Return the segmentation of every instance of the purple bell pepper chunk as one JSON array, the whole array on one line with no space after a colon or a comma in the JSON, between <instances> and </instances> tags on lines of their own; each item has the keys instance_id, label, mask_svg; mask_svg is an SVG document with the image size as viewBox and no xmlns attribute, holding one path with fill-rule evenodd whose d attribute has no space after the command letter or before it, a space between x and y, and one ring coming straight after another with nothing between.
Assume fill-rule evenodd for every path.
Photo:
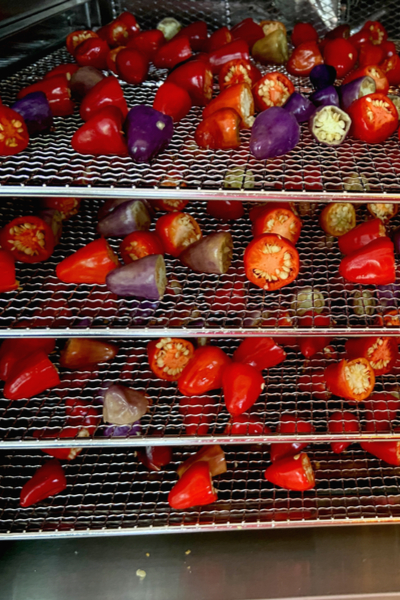
<instances>
[{"instance_id":1,"label":"purple bell pepper chunk","mask_svg":"<svg viewBox=\"0 0 400 600\"><path fill-rule=\"evenodd\" d=\"M297 144L300 138L300 127L295 117L289 112L281 107L272 107L259 114L256 118L252 128L250 143L250 152L258 159L264 159L273 158L290 152Z\"/></svg>"},{"instance_id":2,"label":"purple bell pepper chunk","mask_svg":"<svg viewBox=\"0 0 400 600\"><path fill-rule=\"evenodd\" d=\"M123 297L129 297L144 298L150 300L159 300L164 294L167 282L166 278L164 257L161 255L150 255L136 261L115 269L108 274L106 278L106 285L111 292Z\"/></svg>"},{"instance_id":3,"label":"purple bell pepper chunk","mask_svg":"<svg viewBox=\"0 0 400 600\"><path fill-rule=\"evenodd\" d=\"M310 95L309 100L316 106L323 106L330 105L339 106L339 96L337 90L333 85L328 87L317 91Z\"/></svg>"},{"instance_id":4,"label":"purple bell pepper chunk","mask_svg":"<svg viewBox=\"0 0 400 600\"><path fill-rule=\"evenodd\" d=\"M293 115L299 123L301 123L309 120L315 110L315 105L307 98L301 94L297 92L293 92L290 96L287 101L283 106L283 108Z\"/></svg>"},{"instance_id":5,"label":"purple bell pepper chunk","mask_svg":"<svg viewBox=\"0 0 400 600\"><path fill-rule=\"evenodd\" d=\"M337 76L336 69L332 66L324 64L321 64L314 66L310 73L310 79L313 86L316 90L320 90L332 86L335 81Z\"/></svg>"},{"instance_id":6,"label":"purple bell pepper chunk","mask_svg":"<svg viewBox=\"0 0 400 600\"><path fill-rule=\"evenodd\" d=\"M53 124L53 115L48 100L43 92L38 91L28 94L23 98L14 103L11 108L22 116L26 125L30 136L33 137L42 133L50 131Z\"/></svg>"},{"instance_id":7,"label":"purple bell pepper chunk","mask_svg":"<svg viewBox=\"0 0 400 600\"><path fill-rule=\"evenodd\" d=\"M369 76L364 76L354 80L347 84L340 86L339 91L340 101L340 105L342 109L346 111L353 102L358 99L366 95L374 93L376 90L376 84L373 78Z\"/></svg>"},{"instance_id":8,"label":"purple bell pepper chunk","mask_svg":"<svg viewBox=\"0 0 400 600\"><path fill-rule=\"evenodd\" d=\"M337 146L341 144L347 135L351 125L351 118L342 110L336 106L332 105L322 106L317 108L313 116L310 118L309 123L310 130L315 139L321 143L330 146Z\"/></svg>"},{"instance_id":9,"label":"purple bell pepper chunk","mask_svg":"<svg viewBox=\"0 0 400 600\"><path fill-rule=\"evenodd\" d=\"M142 105L136 105L129 112L125 124L129 155L137 162L148 162L167 147L172 139L173 131L173 122L171 117L160 112L148 106Z\"/></svg>"}]
</instances>

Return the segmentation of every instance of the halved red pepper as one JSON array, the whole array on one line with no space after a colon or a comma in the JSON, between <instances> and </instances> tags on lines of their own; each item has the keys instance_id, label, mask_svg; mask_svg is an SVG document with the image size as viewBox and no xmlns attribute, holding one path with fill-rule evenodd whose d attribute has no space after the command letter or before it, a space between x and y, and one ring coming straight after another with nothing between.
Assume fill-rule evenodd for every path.
<instances>
[{"instance_id":1,"label":"halved red pepper","mask_svg":"<svg viewBox=\"0 0 400 600\"><path fill-rule=\"evenodd\" d=\"M56 274L59 279L66 283L91 283L104 284L108 273L119 265L118 259L107 242L104 238L99 238L81 248L71 255L62 260L56 267Z\"/></svg>"},{"instance_id":2,"label":"halved red pepper","mask_svg":"<svg viewBox=\"0 0 400 600\"><path fill-rule=\"evenodd\" d=\"M151 369L156 376L167 381L177 381L186 366L193 356L194 352L194 348L191 342L187 340L178 338L159 338L161 339L151 341L147 346L148 361Z\"/></svg>"},{"instance_id":3,"label":"halved red pepper","mask_svg":"<svg viewBox=\"0 0 400 600\"><path fill-rule=\"evenodd\" d=\"M275 290L289 284L296 279L300 269L299 255L293 244L288 240L278 235L270 233L271 234L263 234L254 238L247 247L244 254L244 262L246 277L257 286L269 291Z\"/></svg>"},{"instance_id":4,"label":"halved red pepper","mask_svg":"<svg viewBox=\"0 0 400 600\"><path fill-rule=\"evenodd\" d=\"M43 208L48 208L57 210L60 212L62 220L67 220L74 216L79 212L81 201L82 200L78 198L49 197L40 199L40 203Z\"/></svg>"},{"instance_id":5,"label":"halved red pepper","mask_svg":"<svg viewBox=\"0 0 400 600\"><path fill-rule=\"evenodd\" d=\"M265 434L271 434L272 432L268 426L263 423L261 419L247 413L242 413L231 418L224 430L224 435L253 435L255 436Z\"/></svg>"},{"instance_id":6,"label":"halved red pepper","mask_svg":"<svg viewBox=\"0 0 400 600\"><path fill-rule=\"evenodd\" d=\"M195 141L199 147L210 149L227 149L238 148L241 142L239 134L241 118L237 111L232 108L221 108L201 121L198 126L195 133Z\"/></svg>"},{"instance_id":7,"label":"halved red pepper","mask_svg":"<svg viewBox=\"0 0 400 600\"><path fill-rule=\"evenodd\" d=\"M23 151L28 146L29 140L29 133L25 121L19 113L8 107L4 106L0 103L0 124L1 128L0 133L0 156L11 156Z\"/></svg>"},{"instance_id":8,"label":"halved red pepper","mask_svg":"<svg viewBox=\"0 0 400 600\"><path fill-rule=\"evenodd\" d=\"M188 470L184 472L182 476L169 493L168 500L169 505L174 509L184 509L196 506L203 506L215 502L218 497L213 487L208 462L195 462Z\"/></svg>"},{"instance_id":9,"label":"halved red pepper","mask_svg":"<svg viewBox=\"0 0 400 600\"><path fill-rule=\"evenodd\" d=\"M294 456L290 456L276 461L267 468L264 474L265 479L277 486L285 489L297 491L304 491L315 487L315 477L311 463L306 453L301 453Z\"/></svg>"},{"instance_id":10,"label":"halved red pepper","mask_svg":"<svg viewBox=\"0 0 400 600\"><path fill-rule=\"evenodd\" d=\"M236 416L241 414L251 408L258 398L265 386L265 382L259 370L247 364L235 362L225 366L222 375L222 384L224 399L227 409L231 415Z\"/></svg>"},{"instance_id":11,"label":"halved red pepper","mask_svg":"<svg viewBox=\"0 0 400 600\"><path fill-rule=\"evenodd\" d=\"M30 355L41 351L47 355L54 351L55 345L55 338L14 338L4 340L0 348L0 379L6 381L14 367L23 359Z\"/></svg>"},{"instance_id":12,"label":"halved red pepper","mask_svg":"<svg viewBox=\"0 0 400 600\"><path fill-rule=\"evenodd\" d=\"M54 235L51 229L43 219L35 216L25 216L14 219L0 230L0 244L3 249L11 253L16 260L27 263L37 263L48 259L53 254L55 240Z\"/></svg>"},{"instance_id":13,"label":"halved red pepper","mask_svg":"<svg viewBox=\"0 0 400 600\"><path fill-rule=\"evenodd\" d=\"M116 67L118 75L125 81L128 83L137 85L146 80L149 68L149 62L147 56L142 54L137 50L130 48L125 48L116 55Z\"/></svg>"},{"instance_id":14,"label":"halved red pepper","mask_svg":"<svg viewBox=\"0 0 400 600\"><path fill-rule=\"evenodd\" d=\"M245 338L233 354L233 361L247 364L260 371L276 366L285 360L286 356L286 352L272 338L266 337L259 337L255 338Z\"/></svg>"},{"instance_id":15,"label":"halved red pepper","mask_svg":"<svg viewBox=\"0 0 400 600\"><path fill-rule=\"evenodd\" d=\"M331 433L351 433L353 432L358 433L360 430L360 424L357 416L349 411L335 411L330 417L328 421L328 431ZM339 454L343 452L353 442L340 441L335 442L331 442L330 445L334 453Z\"/></svg>"},{"instance_id":16,"label":"halved red pepper","mask_svg":"<svg viewBox=\"0 0 400 600\"><path fill-rule=\"evenodd\" d=\"M362 357L368 359L375 373L375 377L391 372L397 361L399 353L396 339L392 337L364 337L362 338L351 338L347 340L345 347L347 355L351 359Z\"/></svg>"},{"instance_id":17,"label":"halved red pepper","mask_svg":"<svg viewBox=\"0 0 400 600\"><path fill-rule=\"evenodd\" d=\"M125 46L119 46L115 48L110 50L107 55L106 61L107 67L107 69L111 71L115 74L117 74L116 62L116 58L119 52L126 48Z\"/></svg>"},{"instance_id":18,"label":"halved red pepper","mask_svg":"<svg viewBox=\"0 0 400 600\"><path fill-rule=\"evenodd\" d=\"M221 91L237 83L247 83L252 88L255 83L261 78L261 71L248 60L246 59L236 59L225 64L220 71L218 79Z\"/></svg>"},{"instance_id":19,"label":"halved red pepper","mask_svg":"<svg viewBox=\"0 0 400 600\"><path fill-rule=\"evenodd\" d=\"M155 67L160 68L166 68L171 69L179 63L191 57L192 55L192 51L188 37L182 37L178 38L174 37L174 38L160 47L155 54L153 60Z\"/></svg>"},{"instance_id":20,"label":"halved red pepper","mask_svg":"<svg viewBox=\"0 0 400 600\"><path fill-rule=\"evenodd\" d=\"M245 83L238 83L224 90L205 107L203 111L203 119L205 119L220 109L224 109L228 108L233 109L241 116L241 128L250 128L254 121L254 99L250 87Z\"/></svg>"},{"instance_id":21,"label":"halved red pepper","mask_svg":"<svg viewBox=\"0 0 400 600\"><path fill-rule=\"evenodd\" d=\"M0 249L0 271L1 275L0 286L0 293L12 291L18 288L19 283L16 279L15 260L11 252L4 250Z\"/></svg>"},{"instance_id":22,"label":"halved red pepper","mask_svg":"<svg viewBox=\"0 0 400 600\"><path fill-rule=\"evenodd\" d=\"M353 102L348 109L348 113L352 120L350 133L356 138L369 143L379 143L383 142L391 135L395 132L398 126L398 115L396 107L388 97L381 93L374 93L363 97Z\"/></svg>"},{"instance_id":23,"label":"halved red pepper","mask_svg":"<svg viewBox=\"0 0 400 600\"><path fill-rule=\"evenodd\" d=\"M279 72L274 72L272 73L268 73L256 82L252 90L257 108L260 111L266 110L272 106L283 106L290 96L294 91L294 86L290 80L283 74Z\"/></svg>"},{"instance_id":24,"label":"halved red pepper","mask_svg":"<svg viewBox=\"0 0 400 600\"><path fill-rule=\"evenodd\" d=\"M227 472L227 467L225 458L225 454L220 445L215 444L204 446L195 454L191 456L177 468L177 473L180 478L193 464L200 462L204 462L208 464L209 470L212 477Z\"/></svg>"},{"instance_id":25,"label":"halved red pepper","mask_svg":"<svg viewBox=\"0 0 400 600\"><path fill-rule=\"evenodd\" d=\"M198 52L203 50L208 36L207 25L205 21L200 20L194 22L183 28L175 35L173 39L178 39L183 37L187 37L189 41L191 47L194 52Z\"/></svg>"},{"instance_id":26,"label":"halved red pepper","mask_svg":"<svg viewBox=\"0 0 400 600\"><path fill-rule=\"evenodd\" d=\"M113 76L109 76L98 82L85 96L82 101L80 109L80 116L85 121L89 120L95 113L107 106L113 106L119 108L124 118L125 118L128 112L127 104L123 94L123 91L116 77Z\"/></svg>"},{"instance_id":27,"label":"halved red pepper","mask_svg":"<svg viewBox=\"0 0 400 600\"><path fill-rule=\"evenodd\" d=\"M183 371L178 381L178 388L181 393L186 396L196 396L221 387L222 383L222 372L226 365L230 364L231 360L220 348L213 346L205 346L195 350L193 357Z\"/></svg>"},{"instance_id":28,"label":"halved red pepper","mask_svg":"<svg viewBox=\"0 0 400 600\"><path fill-rule=\"evenodd\" d=\"M233 37L228 27L224 26L214 32L213 33L205 44L205 51L210 53L228 44L233 41Z\"/></svg>"},{"instance_id":29,"label":"halved red pepper","mask_svg":"<svg viewBox=\"0 0 400 600\"><path fill-rule=\"evenodd\" d=\"M388 441L365 441L359 442L363 450L382 460L388 464L396 466L400 466L400 441L392 440Z\"/></svg>"},{"instance_id":30,"label":"halved red pepper","mask_svg":"<svg viewBox=\"0 0 400 600\"><path fill-rule=\"evenodd\" d=\"M381 23L377 21L367 21L361 30L368 32L369 39L374 43L378 45L382 43L387 39L388 35L387 31Z\"/></svg>"},{"instance_id":31,"label":"halved red pepper","mask_svg":"<svg viewBox=\"0 0 400 600\"><path fill-rule=\"evenodd\" d=\"M79 65L72 63L66 63L57 66L47 72L43 79L47 79L53 77L57 75L65 75L68 81L70 81L73 74L79 69Z\"/></svg>"},{"instance_id":32,"label":"halved red pepper","mask_svg":"<svg viewBox=\"0 0 400 600\"><path fill-rule=\"evenodd\" d=\"M292 44L296 47L303 43L312 41L317 42L318 40L318 34L316 30L311 23L304 22L299 22L301 23L296 23L293 29L291 37Z\"/></svg>"},{"instance_id":33,"label":"halved red pepper","mask_svg":"<svg viewBox=\"0 0 400 600\"><path fill-rule=\"evenodd\" d=\"M339 274L348 281L354 283L384 285L395 282L396 278L394 251L394 247L392 241L386 237L381 237L374 240L365 246L351 253L342 259L339 268Z\"/></svg>"},{"instance_id":34,"label":"halved red pepper","mask_svg":"<svg viewBox=\"0 0 400 600\"><path fill-rule=\"evenodd\" d=\"M292 211L286 203L266 203L268 204L256 208L250 217L253 223L253 235L256 237L265 233L272 233L277 234L289 240L291 243L296 244L300 236L302 226L302 222L298 216Z\"/></svg>"},{"instance_id":35,"label":"halved red pepper","mask_svg":"<svg viewBox=\"0 0 400 600\"><path fill-rule=\"evenodd\" d=\"M74 134L71 140L71 145L74 150L79 153L85 155L91 154L95 156L100 155L107 155L128 156L128 151L127 144L122 129L122 125L124 119L120 109L115 106L109 105L101 108L94 113Z\"/></svg>"},{"instance_id":36,"label":"halved red pepper","mask_svg":"<svg viewBox=\"0 0 400 600\"><path fill-rule=\"evenodd\" d=\"M234 40L245 40L250 48L255 44L255 42L264 37L264 33L262 27L255 22L252 18L246 18L240 22L231 29L231 33Z\"/></svg>"},{"instance_id":37,"label":"halved red pepper","mask_svg":"<svg viewBox=\"0 0 400 600\"><path fill-rule=\"evenodd\" d=\"M4 387L4 397L11 400L15 400L25 398L30 398L46 390L57 386L60 382L58 371L45 353L41 350L34 354L30 354L16 363L10 372Z\"/></svg>"},{"instance_id":38,"label":"halved red pepper","mask_svg":"<svg viewBox=\"0 0 400 600\"><path fill-rule=\"evenodd\" d=\"M125 264L128 264L143 257L154 254L164 254L164 249L160 240L155 232L143 231L135 231L125 237L120 246L120 250L122 258Z\"/></svg>"},{"instance_id":39,"label":"halved red pepper","mask_svg":"<svg viewBox=\"0 0 400 600\"><path fill-rule=\"evenodd\" d=\"M314 433L314 427L312 423L306 420L302 419L291 413L285 413L281 416L277 431L282 434ZM273 442L270 447L270 458L272 462L274 462L288 456L293 456L308 446L308 442L295 441L297 442Z\"/></svg>"},{"instance_id":40,"label":"halved red pepper","mask_svg":"<svg viewBox=\"0 0 400 600\"><path fill-rule=\"evenodd\" d=\"M17 95L17 99L20 99L33 92L41 91L45 94L50 106L53 116L66 116L72 114L74 109L74 103L71 99L71 93L68 80L66 76L61 74L40 81L26 87L19 91Z\"/></svg>"},{"instance_id":41,"label":"halved red pepper","mask_svg":"<svg viewBox=\"0 0 400 600\"><path fill-rule=\"evenodd\" d=\"M194 106L205 106L211 101L213 90L213 76L209 65L201 60L193 60L178 66L168 75L166 82L171 82L187 91L190 96Z\"/></svg>"},{"instance_id":42,"label":"halved red pepper","mask_svg":"<svg viewBox=\"0 0 400 600\"><path fill-rule=\"evenodd\" d=\"M387 78L385 74L382 69L378 65L374 64L357 69L348 74L344 79L343 84L351 83L350 82L361 77L368 76L375 80L376 86L376 92L384 95L385 96L389 90L389 83ZM374 94L370 94L364 97L372 96Z\"/></svg>"},{"instance_id":43,"label":"halved red pepper","mask_svg":"<svg viewBox=\"0 0 400 600\"><path fill-rule=\"evenodd\" d=\"M374 389L375 381L375 374L373 369L369 362L366 358L357 358L349 361L343 358L340 362L328 366L325 370L324 377L328 390L332 392L336 396L344 398L349 401L360 402L368 398Z\"/></svg>"},{"instance_id":44,"label":"halved red pepper","mask_svg":"<svg viewBox=\"0 0 400 600\"><path fill-rule=\"evenodd\" d=\"M338 239L339 250L346 255L351 253L365 246L375 239L386 236L386 230L384 225L380 219L376 218L364 222L349 231Z\"/></svg>"},{"instance_id":45,"label":"halved red pepper","mask_svg":"<svg viewBox=\"0 0 400 600\"><path fill-rule=\"evenodd\" d=\"M42 501L63 491L67 486L65 474L58 460L54 459L47 462L35 472L33 476L22 488L20 496L20 505L25 508Z\"/></svg>"},{"instance_id":46,"label":"halved red pepper","mask_svg":"<svg viewBox=\"0 0 400 600\"><path fill-rule=\"evenodd\" d=\"M400 84L400 57L396 54L391 56L383 61L380 65L380 67L386 76L390 85L394 86Z\"/></svg>"},{"instance_id":47,"label":"halved red pepper","mask_svg":"<svg viewBox=\"0 0 400 600\"><path fill-rule=\"evenodd\" d=\"M93 31L89 30L78 30L69 34L66 39L66 46L69 53L73 55L75 50L81 43L87 39L94 38L99 38L98 34Z\"/></svg>"},{"instance_id":48,"label":"halved red pepper","mask_svg":"<svg viewBox=\"0 0 400 600\"><path fill-rule=\"evenodd\" d=\"M226 44L221 47L210 52L209 57L209 61L213 74L218 75L220 71L225 64L234 60L241 59L249 60L249 46L244 40L240 39Z\"/></svg>"},{"instance_id":49,"label":"halved red pepper","mask_svg":"<svg viewBox=\"0 0 400 600\"><path fill-rule=\"evenodd\" d=\"M353 205L349 203L331 203L326 205L320 214L319 219L319 223L324 232L335 237L339 237L354 229L356 222L356 214Z\"/></svg>"},{"instance_id":50,"label":"halved red pepper","mask_svg":"<svg viewBox=\"0 0 400 600\"><path fill-rule=\"evenodd\" d=\"M192 106L192 100L187 90L180 87L171 81L165 81L158 89L154 99L153 106L154 109L170 116L174 122L178 122L187 115Z\"/></svg>"},{"instance_id":51,"label":"halved red pepper","mask_svg":"<svg viewBox=\"0 0 400 600\"><path fill-rule=\"evenodd\" d=\"M202 396L185 396L179 399L179 412L183 418L183 424L186 435L195 435L199 436L207 434L210 426L216 417L217 411L217 407L213 398L204 395Z\"/></svg>"},{"instance_id":52,"label":"halved red pepper","mask_svg":"<svg viewBox=\"0 0 400 600\"><path fill-rule=\"evenodd\" d=\"M303 335L298 338L299 349L305 358L310 358L330 344L333 338L332 336L313 336L309 337ZM331 315L328 312L316 314L312 311L307 311L305 314L299 317L298 322L299 327L319 327L330 328L332 323Z\"/></svg>"},{"instance_id":53,"label":"halved red pepper","mask_svg":"<svg viewBox=\"0 0 400 600\"><path fill-rule=\"evenodd\" d=\"M107 68L107 57L110 49L106 41L105 41L100 38L90 38L79 44L74 53L74 57L80 67L91 66L101 70Z\"/></svg>"},{"instance_id":54,"label":"halved red pepper","mask_svg":"<svg viewBox=\"0 0 400 600\"><path fill-rule=\"evenodd\" d=\"M156 231L161 241L166 253L176 257L188 246L202 238L202 232L196 220L189 214L181 212L173 212L165 215L159 218L156 223Z\"/></svg>"},{"instance_id":55,"label":"halved red pepper","mask_svg":"<svg viewBox=\"0 0 400 600\"><path fill-rule=\"evenodd\" d=\"M382 391L378 392L373 392L369 398L364 402L365 412L365 417L367 422L366 427L366 431L389 431L391 423L396 419L397 413L400 408L400 394L396 391Z\"/></svg>"},{"instance_id":56,"label":"halved red pepper","mask_svg":"<svg viewBox=\"0 0 400 600\"><path fill-rule=\"evenodd\" d=\"M119 347L114 344L100 340L87 338L69 338L60 354L60 366L72 370L93 370L101 363L111 361L119 351Z\"/></svg>"},{"instance_id":57,"label":"halved red pepper","mask_svg":"<svg viewBox=\"0 0 400 600\"><path fill-rule=\"evenodd\" d=\"M160 471L161 467L165 466L171 462L172 458L172 448L168 446L147 446L143 449L138 450L137 454L139 461L151 471Z\"/></svg>"},{"instance_id":58,"label":"halved red pepper","mask_svg":"<svg viewBox=\"0 0 400 600\"><path fill-rule=\"evenodd\" d=\"M335 68L338 78L341 78L347 75L353 68L356 63L358 55L357 48L353 46L350 40L342 38L338 38L328 41L324 47L324 63Z\"/></svg>"},{"instance_id":59,"label":"halved red pepper","mask_svg":"<svg viewBox=\"0 0 400 600\"><path fill-rule=\"evenodd\" d=\"M127 47L134 49L138 51L147 57L149 61L153 61L155 55L160 48L164 45L166 41L164 35L160 30L156 29L152 29L147 31L141 32L128 42Z\"/></svg>"},{"instance_id":60,"label":"halved red pepper","mask_svg":"<svg viewBox=\"0 0 400 600\"><path fill-rule=\"evenodd\" d=\"M286 66L287 70L291 75L300 76L308 76L313 68L315 66L324 62L321 52L316 42L310 41L312 42L305 42L296 47L292 53Z\"/></svg>"}]
</instances>

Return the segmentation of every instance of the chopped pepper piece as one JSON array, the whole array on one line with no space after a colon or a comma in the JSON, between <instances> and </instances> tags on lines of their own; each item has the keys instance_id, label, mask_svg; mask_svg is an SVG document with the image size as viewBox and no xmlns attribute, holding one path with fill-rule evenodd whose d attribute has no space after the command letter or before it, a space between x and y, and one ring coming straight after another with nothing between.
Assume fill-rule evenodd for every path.
<instances>
[{"instance_id":1,"label":"chopped pepper piece","mask_svg":"<svg viewBox=\"0 0 400 600\"><path fill-rule=\"evenodd\" d=\"M23 486L20 496L20 505L25 508L42 501L63 491L67 486L65 474L58 460L54 459L46 463L36 471L32 478Z\"/></svg>"}]
</instances>

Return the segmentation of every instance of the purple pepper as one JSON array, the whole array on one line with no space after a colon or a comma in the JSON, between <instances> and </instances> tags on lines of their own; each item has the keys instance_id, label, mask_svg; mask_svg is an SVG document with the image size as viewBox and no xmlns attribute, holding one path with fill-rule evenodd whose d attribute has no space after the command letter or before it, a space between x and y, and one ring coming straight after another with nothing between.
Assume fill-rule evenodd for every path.
<instances>
[{"instance_id":1,"label":"purple pepper","mask_svg":"<svg viewBox=\"0 0 400 600\"><path fill-rule=\"evenodd\" d=\"M129 155L137 162L148 162L167 147L172 139L173 131L173 122L171 117L160 112L148 106L142 105L136 105L129 112L125 124Z\"/></svg>"},{"instance_id":2,"label":"purple pepper","mask_svg":"<svg viewBox=\"0 0 400 600\"><path fill-rule=\"evenodd\" d=\"M310 80L313 86L316 90L320 90L328 87L332 85L335 81L337 76L336 69L332 66L324 64L321 64L314 66L310 73Z\"/></svg>"},{"instance_id":3,"label":"purple pepper","mask_svg":"<svg viewBox=\"0 0 400 600\"><path fill-rule=\"evenodd\" d=\"M400 306L400 285L395 283L394 284L382 285L377 285L377 293L379 305L385 307L385 309L398 309Z\"/></svg>"},{"instance_id":4,"label":"purple pepper","mask_svg":"<svg viewBox=\"0 0 400 600\"><path fill-rule=\"evenodd\" d=\"M158 300L164 295L166 284L165 263L162 255L150 255L136 261L115 269L108 274L106 278L106 285L111 292L123 297L129 297L144 298L150 300Z\"/></svg>"},{"instance_id":5,"label":"purple pepper","mask_svg":"<svg viewBox=\"0 0 400 600\"><path fill-rule=\"evenodd\" d=\"M259 114L256 118L252 128L250 143L250 150L257 159L264 159L273 158L290 152L297 144L300 138L300 127L295 117L282 107L272 107Z\"/></svg>"},{"instance_id":6,"label":"purple pepper","mask_svg":"<svg viewBox=\"0 0 400 600\"><path fill-rule=\"evenodd\" d=\"M199 240L188 247L181 253L179 257L182 263L198 273L223 274L227 272L231 264L233 247L232 235L228 232L222 231L213 233Z\"/></svg>"},{"instance_id":7,"label":"purple pepper","mask_svg":"<svg viewBox=\"0 0 400 600\"><path fill-rule=\"evenodd\" d=\"M62 230L62 218L61 214L58 210L47 208L49 209L44 209L39 212L38 216L49 225L53 232L55 244L55 246L59 244L61 238Z\"/></svg>"},{"instance_id":8,"label":"purple pepper","mask_svg":"<svg viewBox=\"0 0 400 600\"><path fill-rule=\"evenodd\" d=\"M104 75L97 69L91 66L85 66L80 68L74 73L72 75L70 83L70 88L73 95L79 98L83 98L93 87L103 79L104 79Z\"/></svg>"},{"instance_id":9,"label":"purple pepper","mask_svg":"<svg viewBox=\"0 0 400 600\"><path fill-rule=\"evenodd\" d=\"M309 99L297 92L293 92L290 96L287 101L283 106L283 108L293 115L299 123L301 123L309 120L315 110L315 106Z\"/></svg>"},{"instance_id":10,"label":"purple pepper","mask_svg":"<svg viewBox=\"0 0 400 600\"><path fill-rule=\"evenodd\" d=\"M310 95L309 100L316 106L323 106L330 105L339 106L339 96L337 91L334 86L329 86L329 87L319 90Z\"/></svg>"},{"instance_id":11,"label":"purple pepper","mask_svg":"<svg viewBox=\"0 0 400 600\"><path fill-rule=\"evenodd\" d=\"M364 76L354 80L347 84L340 86L339 91L340 101L340 105L342 109L346 111L353 102L358 99L366 95L374 93L376 90L376 84L373 78L369 76Z\"/></svg>"},{"instance_id":12,"label":"purple pepper","mask_svg":"<svg viewBox=\"0 0 400 600\"><path fill-rule=\"evenodd\" d=\"M151 221L150 216L145 203L137 198L133 200L128 200L118 206L110 213L100 220L97 226L97 230L100 235L107 237L118 237L125 236L134 231L141 231L149 229Z\"/></svg>"},{"instance_id":13,"label":"purple pepper","mask_svg":"<svg viewBox=\"0 0 400 600\"><path fill-rule=\"evenodd\" d=\"M132 424L124 425L110 425L105 428L103 432L103 437L133 437L141 435L141 426L140 421L137 421Z\"/></svg>"},{"instance_id":14,"label":"purple pepper","mask_svg":"<svg viewBox=\"0 0 400 600\"><path fill-rule=\"evenodd\" d=\"M48 101L44 93L39 91L28 94L23 98L14 103L11 108L22 116L28 129L29 135L33 137L42 133L50 131L53 124L53 115Z\"/></svg>"},{"instance_id":15,"label":"purple pepper","mask_svg":"<svg viewBox=\"0 0 400 600\"><path fill-rule=\"evenodd\" d=\"M336 106L332 105L322 106L317 108L313 116L310 118L309 123L310 130L315 139L321 143L330 146L337 146L341 144L347 135L351 125L351 118L342 110Z\"/></svg>"}]
</instances>

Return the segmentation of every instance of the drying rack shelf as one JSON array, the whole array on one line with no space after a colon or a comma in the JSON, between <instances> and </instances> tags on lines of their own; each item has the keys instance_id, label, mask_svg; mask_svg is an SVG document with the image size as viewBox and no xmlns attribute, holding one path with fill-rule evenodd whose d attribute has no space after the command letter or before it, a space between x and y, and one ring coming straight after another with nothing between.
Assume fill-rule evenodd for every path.
<instances>
[{"instance_id":1,"label":"drying rack shelf","mask_svg":"<svg viewBox=\"0 0 400 600\"><path fill-rule=\"evenodd\" d=\"M252 238L250 221L247 215L229 225L220 222L206 213L206 202L191 202L186 209L199 222L204 235L227 228L232 231L234 246L233 264L227 273L221 276L196 274L173 258L166 258L168 285L164 297L158 302L119 298L108 291L105 285L84 285L64 284L55 276L55 267L64 258L96 237L97 212L102 203L98 200L85 200L80 213L65 224L61 242L49 260L32 265L17 263L17 278L21 284L17 291L0 295L0 337L37 336L57 337L110 336L125 338L169 336L219 337L272 335L276 336L299 335L371 335L384 332L385 335L396 335L396 329L383 326L377 321L389 309L400 309L400 280L384 291L376 287L349 284L337 274L341 258L336 239L324 234L318 223L319 205L302 206L303 230L296 246L300 254L301 268L297 281L274 292L266 292L250 283L245 276L243 264L243 252ZM302 291L311 289L311 308L318 308L321 297L332 318L329 328L299 327L297 317L302 314ZM0 203L0 227L15 217L35 212L35 200L15 199L3 199ZM280 327L279 318L285 310L292 321L293 327ZM120 239L112 238L109 243L118 251ZM358 208L358 217L360 221L365 217L365 208ZM393 228L398 224L399 219L394 219Z\"/></svg>"},{"instance_id":2,"label":"drying rack shelf","mask_svg":"<svg viewBox=\"0 0 400 600\"><path fill-rule=\"evenodd\" d=\"M177 480L176 467L193 452L175 450L172 463L159 472L150 472L138 462L135 451L89 451L72 462L65 465L67 487L65 491L30 508L20 508L19 501L20 489L46 459L37 453L2 453L0 472L0 539L11 539L169 533L244 529L257 529L338 525L394 523L400 521L400 470L354 449L341 456L334 455L326 448L313 450L308 453L314 467L316 478L316 488L302 493L286 491L275 487L264 479L263 474L269 463L268 454L259 448L248 453L239 447L226 449L228 471L212 480L218 492L218 501L207 506L178 511L170 508L167 501L169 491Z\"/></svg>"},{"instance_id":3,"label":"drying rack shelf","mask_svg":"<svg viewBox=\"0 0 400 600\"><path fill-rule=\"evenodd\" d=\"M174 136L169 148L158 156L151 164L136 164L129 158L100 156L96 158L75 153L70 144L71 136L82 123L77 107L75 113L67 118L55 118L55 131L32 140L26 150L14 156L0 158L0 195L37 196L125 197L183 197L195 200L229 197L234 198L281 200L289 196L292 201L315 200L365 202L366 197L379 201L384 193L385 201L400 202L400 150L397 133L383 144L371 145L349 138L338 148L325 147L314 142L307 125L302 125L302 139L293 151L282 157L267 161L256 160L249 152L250 131L241 133L243 143L239 149L230 151L210 151L198 148L194 141L194 133L201 116L201 108L194 108L175 128ZM0 96L5 104L12 105L20 88L35 82L56 65L73 60L65 49L59 49L0 82ZM151 67L147 81L137 87L121 82L129 106L142 103L151 105L158 88L168 72ZM244 170L243 179L234 190L225 190L225 178L230 169L239 167ZM311 92L309 79L290 76L297 90L307 94ZM358 190L347 190L346 181L353 172L363 177ZM176 190L169 188L171 176L179 186ZM277 70L277 67L262 67L263 72Z\"/></svg>"}]
</instances>

